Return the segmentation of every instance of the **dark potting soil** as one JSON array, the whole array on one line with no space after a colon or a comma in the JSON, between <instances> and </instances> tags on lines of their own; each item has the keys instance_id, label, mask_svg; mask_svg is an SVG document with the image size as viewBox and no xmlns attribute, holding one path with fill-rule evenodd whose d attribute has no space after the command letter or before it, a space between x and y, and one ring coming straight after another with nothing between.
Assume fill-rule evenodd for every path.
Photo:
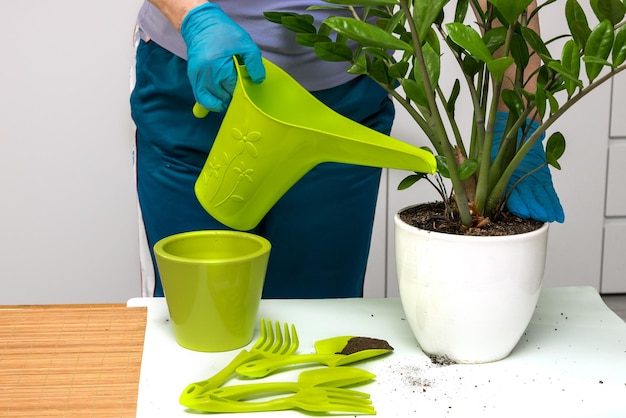
<instances>
[{"instance_id":1,"label":"dark potting soil","mask_svg":"<svg viewBox=\"0 0 626 418\"><path fill-rule=\"evenodd\" d=\"M352 337L348 342L342 351L335 353L338 354L344 354L346 355L351 354L365 350L372 349L380 349L393 350L393 347L390 346L387 341L368 337Z\"/></svg>"},{"instance_id":2,"label":"dark potting soil","mask_svg":"<svg viewBox=\"0 0 626 418\"><path fill-rule=\"evenodd\" d=\"M444 214L445 207L443 202L431 202L408 208L399 214L401 220L410 225L429 231L460 235L485 236L502 236L520 234L530 232L540 228L544 223L530 219L522 219L508 212L504 212L495 220L488 220L485 225L478 228L463 228L460 219L448 219Z\"/></svg>"},{"instance_id":3,"label":"dark potting soil","mask_svg":"<svg viewBox=\"0 0 626 418\"><path fill-rule=\"evenodd\" d=\"M430 359L432 364L438 366L446 366L450 365L457 364L454 360L449 359L447 356L435 355L427 355Z\"/></svg>"}]
</instances>

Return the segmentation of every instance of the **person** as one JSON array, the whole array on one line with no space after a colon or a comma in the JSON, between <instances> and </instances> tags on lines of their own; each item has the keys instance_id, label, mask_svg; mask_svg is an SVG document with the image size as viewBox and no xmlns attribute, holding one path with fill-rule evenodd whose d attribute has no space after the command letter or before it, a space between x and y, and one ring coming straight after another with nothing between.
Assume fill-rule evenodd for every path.
<instances>
[{"instance_id":1,"label":"person","mask_svg":"<svg viewBox=\"0 0 626 418\"><path fill-rule=\"evenodd\" d=\"M159 239L177 233L193 230L228 228L215 220L201 207L194 194L194 184L203 166L231 97L236 80L232 57L237 56L243 61L252 80L260 84L265 77L262 56L281 67L325 104L342 115L385 134L390 133L394 117L394 105L384 90L368 77L348 75L346 62L325 62L316 58L312 49L296 44L294 34L264 18L263 12L273 10L304 12L309 5L322 1L304 0L279 1L259 0L253 2L185 0L149 0L142 5L137 18L139 41L136 54L136 81L131 97L131 109L136 128L136 160L138 197L150 251ZM282 197L252 232L265 237L273 244L263 294L263 298L304 298L359 297L363 295L363 286L381 172L380 168L331 163L323 163L311 170ZM191 111L196 101L210 112L206 118L196 118ZM309 11L319 23L326 16L327 10ZM162 297L163 292L157 272L153 294Z\"/></svg>"}]
</instances>

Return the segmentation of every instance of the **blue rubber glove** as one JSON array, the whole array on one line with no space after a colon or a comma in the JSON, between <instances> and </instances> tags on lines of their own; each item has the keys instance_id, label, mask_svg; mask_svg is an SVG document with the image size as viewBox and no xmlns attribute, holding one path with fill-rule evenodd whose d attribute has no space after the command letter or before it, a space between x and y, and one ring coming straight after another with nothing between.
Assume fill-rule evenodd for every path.
<instances>
[{"instance_id":1,"label":"blue rubber glove","mask_svg":"<svg viewBox=\"0 0 626 418\"><path fill-rule=\"evenodd\" d=\"M507 209L515 215L525 219L531 218L543 222L564 222L564 212L553 185L549 167L544 165L541 169L522 180L512 192L507 203ZM537 141L518 167L510 179L509 188L519 180L524 175L546 162L545 152L542 143L546 133ZM492 150L492 160L495 159L508 117L508 113L498 111L494 132L494 138ZM539 124L534 120L529 131L529 135L536 130ZM521 129L517 139L520 140L522 134Z\"/></svg>"},{"instance_id":2,"label":"blue rubber glove","mask_svg":"<svg viewBox=\"0 0 626 418\"><path fill-rule=\"evenodd\" d=\"M265 69L262 62L260 49L243 29L226 15L219 6L212 3L206 3L191 10L185 17L180 28L180 32L187 46L188 64L187 72L196 101L206 109L219 112L224 111L230 102L236 84L237 76L233 59L235 55L239 56L245 65L248 73L253 82L260 83L265 79Z\"/></svg>"}]
</instances>

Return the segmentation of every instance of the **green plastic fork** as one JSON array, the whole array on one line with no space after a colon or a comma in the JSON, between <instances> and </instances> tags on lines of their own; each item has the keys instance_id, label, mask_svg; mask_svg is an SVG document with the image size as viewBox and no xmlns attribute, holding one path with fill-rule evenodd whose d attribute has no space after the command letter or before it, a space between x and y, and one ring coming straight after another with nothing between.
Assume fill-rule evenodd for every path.
<instances>
[{"instance_id":1,"label":"green plastic fork","mask_svg":"<svg viewBox=\"0 0 626 418\"><path fill-rule=\"evenodd\" d=\"M285 323L283 332L279 321L276 321L274 332L271 320L260 319L260 336L250 351L243 349L230 363L217 373L208 379L189 384L183 391L180 397L180 403L185 405L191 400L199 395L211 390L219 387L228 380L236 371L238 367L250 361L255 360L290 355L296 352L299 346L299 341L295 326L292 323L291 328Z\"/></svg>"},{"instance_id":2,"label":"green plastic fork","mask_svg":"<svg viewBox=\"0 0 626 418\"><path fill-rule=\"evenodd\" d=\"M298 392L306 388L319 387L343 387L366 383L376 377L372 372L352 367L339 367L337 368L320 368L301 372L297 382L269 382L224 386L204 392L196 396L187 395L183 405L193 409L195 405L202 404L203 400L216 396L225 399L237 401L255 399Z\"/></svg>"},{"instance_id":3,"label":"green plastic fork","mask_svg":"<svg viewBox=\"0 0 626 418\"><path fill-rule=\"evenodd\" d=\"M209 393L205 393L201 400L187 406L193 410L217 413L228 413L274 411L293 409L299 409L312 412L326 412L360 414L375 415L376 413L369 394L349 389L324 387L315 387L311 388L305 388L292 395L266 401L240 401L228 399Z\"/></svg>"}]
</instances>

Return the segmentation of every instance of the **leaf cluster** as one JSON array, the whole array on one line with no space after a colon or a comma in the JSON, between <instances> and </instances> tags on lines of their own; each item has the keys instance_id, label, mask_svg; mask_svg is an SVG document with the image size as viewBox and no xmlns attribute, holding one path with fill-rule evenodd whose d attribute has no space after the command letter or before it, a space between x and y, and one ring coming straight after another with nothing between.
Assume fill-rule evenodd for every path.
<instances>
[{"instance_id":1,"label":"leaf cluster","mask_svg":"<svg viewBox=\"0 0 626 418\"><path fill-rule=\"evenodd\" d=\"M626 0L589 0L593 15L588 17L578 0L548 0L534 9L528 9L533 0L488 0L486 7L477 0L459 0L448 5L450 0L324 0L324 5L311 6L308 10L327 9L331 14L322 22L315 22L312 15L278 11L266 11L265 18L295 32L296 42L313 49L320 59L328 61L348 61L348 73L368 75L390 93L407 111L429 139L438 163L438 176L448 178L452 185L452 193L448 195L440 178L432 182L451 207L454 199L456 211L465 226L470 227L477 216L494 218L503 210L513 173L528 152L550 126L577 101L626 67L626 30L624 23ZM568 31L552 39L544 40L533 25L543 9L560 3L567 21ZM447 93L440 84L442 54L452 54L461 74ZM455 119L457 102L461 94L468 95L473 107L472 128L462 133ZM547 164L560 170L559 158L565 151L565 137L559 132L554 132L546 143ZM497 110L503 104L508 111L508 121L495 158L491 156ZM404 179L399 188L405 188L427 176L416 173ZM551 53L557 40L563 44L556 56ZM540 121L534 132L529 127L532 120Z\"/></svg>"}]
</instances>

